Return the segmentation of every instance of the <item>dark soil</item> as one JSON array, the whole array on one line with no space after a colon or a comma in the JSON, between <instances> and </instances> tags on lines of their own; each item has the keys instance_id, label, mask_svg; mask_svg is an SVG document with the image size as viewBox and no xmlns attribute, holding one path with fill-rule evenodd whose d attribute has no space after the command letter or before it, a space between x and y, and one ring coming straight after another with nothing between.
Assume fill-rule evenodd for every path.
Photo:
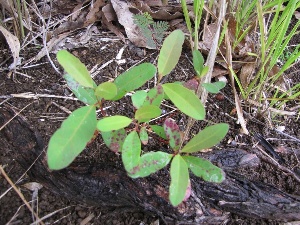
<instances>
[{"instance_id":1,"label":"dark soil","mask_svg":"<svg viewBox=\"0 0 300 225\"><path fill-rule=\"evenodd\" d=\"M1 92L0 96L2 100L1 106L11 108L18 112L22 109L22 115L27 119L29 124L40 133L46 143L68 114L65 109L72 111L83 104L78 101L67 98L72 95L61 75L56 73L45 56L32 67L19 69L17 74L12 77L7 77L7 71L2 71L0 84ZM26 175L26 171L17 163L8 144L0 137L0 164L5 166L4 170L25 196L26 200L34 205L33 209L38 209L39 218L49 215L44 223L51 224L156 224L162 223L157 216L149 215L144 212L123 212L105 209L74 202L51 193L51 191L41 187L35 199L33 192L27 189L25 185L35 181ZM230 124L230 131L217 148L222 151L233 147L250 150L258 143L253 137L241 134L236 114L234 112L235 107L230 86L228 84L220 96L210 95L206 104L206 121L197 123L193 128L192 133L195 133L208 124L213 123L224 122ZM295 171L299 171L300 143L269 129L263 117L253 116L251 107L244 107L248 128L252 132L258 132L263 134L275 148L281 150L278 154L285 159L285 166ZM0 224L32 224L35 219L15 192L1 175L0 180ZM300 196L300 186L295 179L275 166L263 160L258 169L248 169L237 171L250 179L270 184L289 194ZM99 67L110 60L115 58L118 52L125 44L120 41L111 41L107 42L99 41L101 37L96 37L83 47L72 49L71 52L79 57L82 62L91 70L95 65ZM96 74L94 80L99 83L115 77L135 64L143 60L147 62L154 62L158 52L154 50L142 50L127 44L123 57L127 63L119 65L114 61ZM90 149L84 151L76 160L91 163L106 161L120 165L120 161L117 156L108 151L98 138ZM190 57L189 49L185 49L187 53L182 55L178 65L168 79L182 81L193 77L193 69L189 61ZM285 126L284 133L300 139L299 127L300 121L297 117L277 116L274 120L274 126ZM131 99L127 96L124 100L108 104L108 114L115 114L132 115L133 109L129 107ZM255 220L231 214L223 224L279 224L278 222L265 220ZM286 74L293 73L290 78L293 83L300 82L299 63L293 66ZM35 48L26 48L21 55L24 61L38 54ZM29 93L36 95L45 95L36 99L32 98L20 97L8 98L12 94ZM0 63L10 56L10 52L6 50L7 46L2 45ZM175 113L174 118L181 122L181 127L185 127L186 117ZM162 145L151 138L151 144L147 146L148 150ZM300 102L290 102L288 108L294 107ZM0 67L7 68L12 60L8 61ZM294 44L299 44L299 36L293 39ZM103 31L102 37L113 37ZM52 59L58 67L54 54L50 54ZM145 51L145 56L139 53ZM148 87L154 86L149 82Z\"/></svg>"}]
</instances>

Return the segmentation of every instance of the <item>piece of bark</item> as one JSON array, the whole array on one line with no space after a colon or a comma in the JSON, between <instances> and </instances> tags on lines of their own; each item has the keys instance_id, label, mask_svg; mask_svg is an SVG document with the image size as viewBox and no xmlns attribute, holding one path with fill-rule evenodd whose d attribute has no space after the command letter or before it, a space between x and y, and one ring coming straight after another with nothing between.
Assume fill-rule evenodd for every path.
<instances>
[{"instance_id":1,"label":"piece of bark","mask_svg":"<svg viewBox=\"0 0 300 225\"><path fill-rule=\"evenodd\" d=\"M178 207L172 207L168 200L168 192L169 180L167 169L161 171L146 178L132 179L127 176L123 168L105 164L74 163L66 169L58 171L51 171L46 167L45 147L39 134L30 128L29 124L21 117L17 116L5 126L1 132L0 140L8 143L12 146L14 156L23 168L27 170L36 159L28 173L34 180L40 182L51 191L67 198L91 205L123 210L142 211L158 215L168 224L205 224L221 224L228 216L228 212L252 218L260 218L284 221L300 220L300 197L287 194L267 184L251 181L233 171L235 167L244 166L249 162L253 167L258 163L255 157L243 150L233 149L223 150L221 154L217 152L206 153L211 160L222 166L226 173L226 179L223 183L219 184L205 182L199 178L191 175L191 183L193 191L192 196ZM0 127L15 115L11 111L0 107Z\"/></svg>"}]
</instances>

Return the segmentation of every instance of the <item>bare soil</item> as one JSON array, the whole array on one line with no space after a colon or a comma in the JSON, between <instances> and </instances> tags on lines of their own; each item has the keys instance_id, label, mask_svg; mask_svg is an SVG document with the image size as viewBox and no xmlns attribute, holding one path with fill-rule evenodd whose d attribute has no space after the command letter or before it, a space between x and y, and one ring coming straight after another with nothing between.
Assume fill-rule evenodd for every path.
<instances>
[{"instance_id":1,"label":"bare soil","mask_svg":"<svg viewBox=\"0 0 300 225\"><path fill-rule=\"evenodd\" d=\"M6 70L1 71L1 82L0 82L2 106L9 107L17 111L22 111L22 115L27 119L30 125L40 133L46 144L50 137L68 115L67 110L72 111L83 104L78 101L70 99L71 93L62 77L62 73L57 73L50 64L48 59L44 57L39 62L31 63L32 67L18 69L19 73L9 77ZM149 215L145 212L121 212L117 210L108 210L71 201L51 193L49 189L41 188L36 195L25 186L31 182L37 182L26 175L26 170L20 166L12 156L10 147L0 135L0 164L5 166L5 171L25 196L26 200L31 203L38 212L39 218L50 215L44 222L48 224L157 224L164 224L157 216ZM125 46L124 53L122 57L126 62L120 65L115 61L99 71L94 78L97 83L112 79L132 66L142 61L154 62L158 54L156 50L139 49L129 43L126 47L122 41L114 40L114 36L103 30L101 36L95 37L83 47L72 49L71 52L78 57L91 70L95 65L99 67L110 60L115 58L120 49ZM230 124L230 131L222 142L216 147L221 151L226 151L226 148L233 148L250 149L258 143L253 137L241 134L240 127L237 121L231 88L228 84L219 96L210 95L206 104L207 117L206 121L197 123L193 129L194 134L209 123L224 122ZM253 133L258 132L263 134L285 160L285 166L299 174L300 143L275 131L269 129L263 116L252 117L251 108L244 106L248 129ZM22 201L4 178L0 175L0 193L4 195L0 196L0 224L32 224L35 220ZM295 179L275 166L263 160L258 169L253 170L249 169L238 171L250 179L270 184L289 194L300 196L300 186ZM118 156L108 153L99 137L92 151L85 151L78 157L77 161L86 161L92 163L114 157L108 162L119 164ZM169 77L170 81L184 81L194 77L193 69L190 63L191 56L188 49L184 49L186 53L182 54L179 64ZM275 126L285 126L284 133L299 139L300 135L299 127L300 121L297 117L277 116L274 120ZM127 96L124 100L108 104L108 114L118 113L132 115L133 109L129 107L131 99ZM231 214L225 224L279 224L279 222L266 220L252 219ZM1 45L0 66L7 69L12 60L4 61L11 57L6 45ZM292 83L296 83L300 81L299 63L293 66L285 75L290 78ZM37 49L28 47L22 52L23 62L37 54ZM183 129L187 119L179 114L175 114L174 118L181 122ZM146 147L150 150L158 145L166 147L154 140ZM300 101L288 102L287 109L298 105ZM50 54L51 58L57 67L59 67L54 54ZM10 98L11 94L25 93L23 96ZM293 39L294 43L299 44L299 35ZM108 42L103 41L102 37L111 38ZM147 85L151 87L151 81Z\"/></svg>"}]
</instances>

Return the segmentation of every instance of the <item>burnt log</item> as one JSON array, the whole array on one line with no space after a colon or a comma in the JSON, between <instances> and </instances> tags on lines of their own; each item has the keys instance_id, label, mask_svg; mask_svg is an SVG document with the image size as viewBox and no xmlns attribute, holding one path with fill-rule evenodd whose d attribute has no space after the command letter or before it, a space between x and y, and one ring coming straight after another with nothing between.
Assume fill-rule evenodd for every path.
<instances>
[{"instance_id":1,"label":"burnt log","mask_svg":"<svg viewBox=\"0 0 300 225\"><path fill-rule=\"evenodd\" d=\"M168 224L205 224L220 224L227 218L229 212L246 217L282 221L300 220L300 197L290 195L270 185L250 180L235 172L237 167L248 166L256 167L260 162L256 156L240 149L230 149L220 152L212 152L207 154L208 158L223 168L226 174L226 180L220 184L205 182L199 178L191 175L192 194L188 201L184 202L177 207L172 207L168 200L168 188L169 184L167 172L163 170L146 178L132 179L127 176L122 166L111 165L106 163L96 164L77 162L72 163L68 168L58 171L50 171L46 163L45 146L38 132L31 128L23 117L17 116L8 123L7 122L16 115L13 111L5 108L0 108L0 127L6 124L1 131L0 140L9 144L13 150L13 155L24 169L31 169L27 172L34 180L39 182L54 193L79 202L102 207L122 210L141 211L158 215Z\"/></svg>"}]
</instances>

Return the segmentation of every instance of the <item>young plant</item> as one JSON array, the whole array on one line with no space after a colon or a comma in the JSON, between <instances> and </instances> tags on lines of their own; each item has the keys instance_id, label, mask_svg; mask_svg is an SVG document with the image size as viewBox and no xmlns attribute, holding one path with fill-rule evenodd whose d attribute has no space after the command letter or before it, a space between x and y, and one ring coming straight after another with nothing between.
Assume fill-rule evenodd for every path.
<instances>
[{"instance_id":1,"label":"young plant","mask_svg":"<svg viewBox=\"0 0 300 225\"><path fill-rule=\"evenodd\" d=\"M164 35L167 30L169 26L167 22L166 21L162 21L154 22L153 18L151 16L148 12L146 12L142 14L137 14L133 16L135 22L141 30L142 31L142 35L146 38L147 42L147 45L152 48L157 48L160 43L162 42Z\"/></svg>"},{"instance_id":2,"label":"young plant","mask_svg":"<svg viewBox=\"0 0 300 225\"><path fill-rule=\"evenodd\" d=\"M205 116L205 110L201 102L194 92L180 83L159 83L149 91L137 90L156 75L156 69L160 78L170 73L178 63L184 38L184 34L179 30L175 30L165 40L159 55L157 68L149 63L144 63L134 67L118 76L113 82L106 82L96 85L85 66L74 56L64 50L58 52L57 59L66 71L65 79L76 97L87 105L76 110L63 122L61 126L53 135L50 140L47 151L48 167L53 170L57 170L67 167L83 150L88 143L100 132L105 144L114 152L121 153L122 161L129 176L133 178L146 177L170 164L170 170L171 182L169 190L169 198L172 205L176 206L189 197L190 187L189 171L208 182L222 182L225 178L224 172L208 161L191 155L213 146L221 141L228 131L228 125L223 123L208 126L183 145L183 135L175 121L171 118L166 118L162 126L149 124L151 120L161 115L161 102L167 98L176 106L179 111L196 120L203 120ZM136 109L133 119L123 115L106 115L102 108L103 101L116 101L124 97L128 91L136 91L131 97L133 105ZM172 152L165 152L159 149L148 152L142 153L142 145L147 145L150 130L168 141ZM97 119L96 111L98 107L102 113L103 117Z\"/></svg>"}]
</instances>

